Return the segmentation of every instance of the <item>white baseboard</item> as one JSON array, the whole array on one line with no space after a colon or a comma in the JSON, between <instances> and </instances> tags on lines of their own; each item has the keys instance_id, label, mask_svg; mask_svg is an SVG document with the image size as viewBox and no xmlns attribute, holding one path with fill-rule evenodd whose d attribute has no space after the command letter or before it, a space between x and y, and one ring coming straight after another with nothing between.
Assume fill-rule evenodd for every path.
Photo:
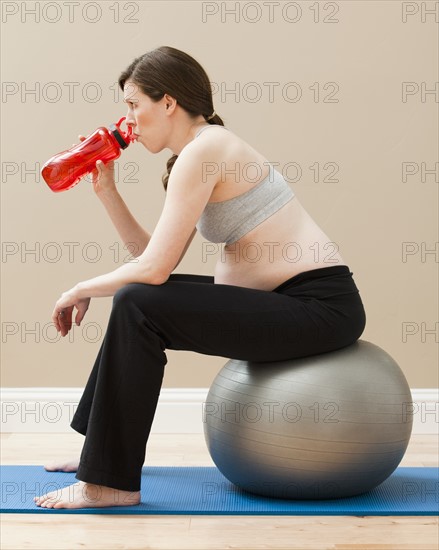
<instances>
[{"instance_id":1,"label":"white baseboard","mask_svg":"<svg viewBox=\"0 0 439 550\"><path fill-rule=\"evenodd\" d=\"M0 424L2 433L67 433L72 431L70 423L83 392L83 388L1 388L0 391L1 407ZM207 399L208 388L164 388L161 392L151 433L203 433L203 404ZM413 427L412 434L439 434L439 389L412 389L413 405Z\"/></svg>"}]
</instances>

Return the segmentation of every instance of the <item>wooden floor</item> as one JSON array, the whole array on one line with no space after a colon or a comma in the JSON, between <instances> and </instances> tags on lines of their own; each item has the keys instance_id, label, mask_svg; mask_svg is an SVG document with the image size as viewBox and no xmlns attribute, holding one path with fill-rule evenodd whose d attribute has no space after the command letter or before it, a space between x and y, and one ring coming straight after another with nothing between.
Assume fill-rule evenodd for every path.
<instances>
[{"instance_id":1,"label":"wooden floor","mask_svg":"<svg viewBox=\"0 0 439 550\"><path fill-rule=\"evenodd\" d=\"M73 515L3 514L1 518L1 549L69 549L153 549L170 550L174 549L201 550L226 549L254 550L259 549L358 550L437 550L439 537L438 517L413 517L395 516L366 517L360 516L183 516ZM5 434L1 435L2 451L2 464L41 464L52 458L79 455L84 437L72 431L72 434ZM174 435L151 434L148 444L146 464L151 465L185 465L194 466L213 465L206 448L203 435ZM413 436L400 466L438 466L438 437L429 435Z\"/></svg>"}]
</instances>

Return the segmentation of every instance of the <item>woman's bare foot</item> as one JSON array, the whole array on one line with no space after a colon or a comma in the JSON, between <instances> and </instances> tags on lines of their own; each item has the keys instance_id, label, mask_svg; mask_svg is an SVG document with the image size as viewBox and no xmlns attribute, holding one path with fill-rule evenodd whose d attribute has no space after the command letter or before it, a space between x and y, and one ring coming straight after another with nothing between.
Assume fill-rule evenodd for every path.
<instances>
[{"instance_id":1,"label":"woman's bare foot","mask_svg":"<svg viewBox=\"0 0 439 550\"><path fill-rule=\"evenodd\" d=\"M73 472L77 472L79 465L79 458L71 460L65 461L53 461L44 465L45 471L54 471Z\"/></svg>"},{"instance_id":2,"label":"woman's bare foot","mask_svg":"<svg viewBox=\"0 0 439 550\"><path fill-rule=\"evenodd\" d=\"M140 504L140 492L133 492L120 490L100 485L96 485L80 481L79 482L59 490L48 493L34 498L36 505L45 508L52 508L56 509L63 508L77 508L123 506L130 506Z\"/></svg>"}]
</instances>

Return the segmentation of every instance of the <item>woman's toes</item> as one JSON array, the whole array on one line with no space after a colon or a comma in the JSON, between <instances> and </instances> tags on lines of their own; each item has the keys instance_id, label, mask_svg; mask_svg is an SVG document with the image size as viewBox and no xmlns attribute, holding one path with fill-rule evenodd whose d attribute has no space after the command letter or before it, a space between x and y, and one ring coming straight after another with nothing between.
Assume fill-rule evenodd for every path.
<instances>
[{"instance_id":1,"label":"woman's toes","mask_svg":"<svg viewBox=\"0 0 439 550\"><path fill-rule=\"evenodd\" d=\"M55 502L52 507L54 509L63 508L64 506L62 502L60 500L59 502Z\"/></svg>"},{"instance_id":2,"label":"woman's toes","mask_svg":"<svg viewBox=\"0 0 439 550\"><path fill-rule=\"evenodd\" d=\"M74 459L63 462L57 461L52 461L44 464L44 469L47 471L61 471L70 473L71 472L77 472L79 465L79 459L76 458Z\"/></svg>"},{"instance_id":3,"label":"woman's toes","mask_svg":"<svg viewBox=\"0 0 439 550\"><path fill-rule=\"evenodd\" d=\"M36 505L43 507L47 507L47 505L49 501L49 495L47 494L42 495L37 497L35 497L36 501Z\"/></svg>"}]
</instances>

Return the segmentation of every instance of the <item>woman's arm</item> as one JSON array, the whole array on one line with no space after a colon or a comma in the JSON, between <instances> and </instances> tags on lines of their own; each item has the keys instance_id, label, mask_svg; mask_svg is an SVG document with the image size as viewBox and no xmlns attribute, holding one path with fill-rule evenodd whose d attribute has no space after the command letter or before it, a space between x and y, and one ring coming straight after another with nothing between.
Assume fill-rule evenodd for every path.
<instances>
[{"instance_id":1,"label":"woman's arm","mask_svg":"<svg viewBox=\"0 0 439 550\"><path fill-rule=\"evenodd\" d=\"M216 184L216 180L213 176L205 181L202 174L203 163L207 158L212 159L211 151L192 144L179 157L174 166L168 185L165 204L159 220L152 236L138 231L139 227L116 192L100 194L123 239L128 241L137 237L139 245L144 247L143 252L128 263L109 273L79 283L63 294L56 304L52 316L56 328L65 336L71 328L74 306L78 310L75 321L78 325L85 315L92 297L113 296L121 288L130 283L138 283L160 285L167 281L171 273L182 257L195 233L196 223L204 209Z\"/></svg>"},{"instance_id":2,"label":"woman's arm","mask_svg":"<svg viewBox=\"0 0 439 550\"><path fill-rule=\"evenodd\" d=\"M146 248L150 240L151 235L143 229L131 213L123 199L116 189L101 191L97 196L101 201L124 244L133 246L132 256L136 257L140 256Z\"/></svg>"},{"instance_id":3,"label":"woman's arm","mask_svg":"<svg viewBox=\"0 0 439 550\"><path fill-rule=\"evenodd\" d=\"M92 181L94 190L96 195L101 201L120 236L125 245L132 245L134 249L131 254L135 257L140 256L146 248L151 237L151 235L144 230L133 216L117 190L114 175L114 161L111 161L106 164L102 161L98 160L95 168L92 173ZM86 138L79 134L79 139L82 143Z\"/></svg>"}]
</instances>

